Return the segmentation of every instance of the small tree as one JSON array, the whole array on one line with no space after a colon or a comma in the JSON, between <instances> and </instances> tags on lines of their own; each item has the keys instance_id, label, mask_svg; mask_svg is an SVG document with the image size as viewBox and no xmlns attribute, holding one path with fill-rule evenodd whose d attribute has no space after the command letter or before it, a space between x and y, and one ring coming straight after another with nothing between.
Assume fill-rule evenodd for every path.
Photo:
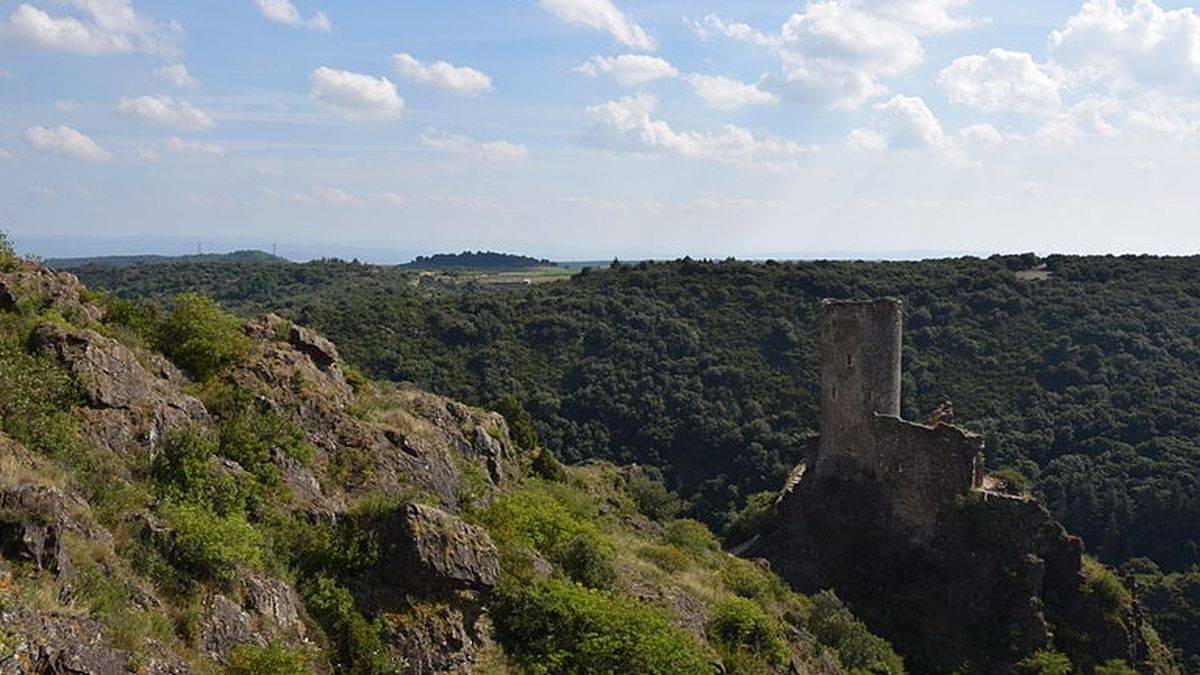
<instances>
[{"instance_id":1,"label":"small tree","mask_svg":"<svg viewBox=\"0 0 1200 675\"><path fill-rule=\"evenodd\" d=\"M198 379L203 380L210 378L222 369L239 361L250 347L250 339L240 330L240 323L235 317L225 314L215 302L208 298L194 293L186 293L175 297L173 308L164 322L159 336L161 350L177 364Z\"/></svg>"},{"instance_id":2,"label":"small tree","mask_svg":"<svg viewBox=\"0 0 1200 675\"><path fill-rule=\"evenodd\" d=\"M533 419L516 397L509 395L494 402L490 408L503 416L508 425L511 437L518 447L524 450L532 450L538 443L537 433L533 425Z\"/></svg>"}]
</instances>

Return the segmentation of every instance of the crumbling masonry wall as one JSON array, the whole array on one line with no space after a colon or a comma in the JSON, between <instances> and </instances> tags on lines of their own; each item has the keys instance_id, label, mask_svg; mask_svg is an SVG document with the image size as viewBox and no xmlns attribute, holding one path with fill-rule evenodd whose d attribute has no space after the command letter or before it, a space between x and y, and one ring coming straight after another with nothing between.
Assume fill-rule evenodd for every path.
<instances>
[{"instance_id":1,"label":"crumbling masonry wall","mask_svg":"<svg viewBox=\"0 0 1200 675\"><path fill-rule=\"evenodd\" d=\"M981 486L980 458L983 445L981 437L945 423L934 427L908 422L900 418L902 343L902 302L893 298L867 301L825 301L822 306L820 329L822 368L822 426L820 447L812 469L816 473L833 469L847 459L876 475L896 514L916 524L931 523L939 511L956 497Z\"/></svg>"}]
</instances>

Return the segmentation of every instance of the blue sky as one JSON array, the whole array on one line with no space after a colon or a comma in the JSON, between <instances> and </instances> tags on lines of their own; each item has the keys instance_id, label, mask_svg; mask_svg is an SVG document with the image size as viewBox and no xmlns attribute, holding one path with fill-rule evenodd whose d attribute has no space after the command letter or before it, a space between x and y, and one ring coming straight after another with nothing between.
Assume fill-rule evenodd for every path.
<instances>
[{"instance_id":1,"label":"blue sky","mask_svg":"<svg viewBox=\"0 0 1200 675\"><path fill-rule=\"evenodd\" d=\"M1195 253L1200 244L1194 183L1200 137L1200 18L1188 3L1145 0L814 0L810 2L594 0L371 2L355 0L220 0L202 3L161 0L2 0L0 4L0 222L26 250L47 255L273 245L288 255L350 254L381 261L454 248L494 248L566 259L696 256L781 257L1019 251Z\"/></svg>"}]
</instances>

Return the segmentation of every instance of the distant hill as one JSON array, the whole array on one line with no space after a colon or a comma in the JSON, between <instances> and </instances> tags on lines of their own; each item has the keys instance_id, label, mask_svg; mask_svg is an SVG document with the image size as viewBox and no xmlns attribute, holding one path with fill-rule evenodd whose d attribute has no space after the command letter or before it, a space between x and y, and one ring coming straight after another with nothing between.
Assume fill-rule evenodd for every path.
<instances>
[{"instance_id":1,"label":"distant hill","mask_svg":"<svg viewBox=\"0 0 1200 675\"><path fill-rule=\"evenodd\" d=\"M45 266L57 269L68 269L92 266L107 267L126 267L144 265L209 262L230 263L287 263L287 259L258 250L246 250L220 254L203 254L179 256L148 255L106 256L71 258L54 258L44 261Z\"/></svg>"},{"instance_id":2,"label":"distant hill","mask_svg":"<svg viewBox=\"0 0 1200 675\"><path fill-rule=\"evenodd\" d=\"M549 260L517 255L493 252L466 252L455 254L441 254L419 257L403 267L421 270L442 270L465 269L489 271L519 270L557 265Z\"/></svg>"}]
</instances>

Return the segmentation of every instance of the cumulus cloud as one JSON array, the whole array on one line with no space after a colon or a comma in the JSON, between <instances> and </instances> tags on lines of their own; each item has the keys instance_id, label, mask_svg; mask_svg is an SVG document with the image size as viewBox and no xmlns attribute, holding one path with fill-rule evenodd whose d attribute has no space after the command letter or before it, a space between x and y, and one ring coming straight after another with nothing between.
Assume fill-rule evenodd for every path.
<instances>
[{"instance_id":1,"label":"cumulus cloud","mask_svg":"<svg viewBox=\"0 0 1200 675\"><path fill-rule=\"evenodd\" d=\"M321 67L312 72L310 79L310 98L337 112L347 119L358 121L392 119L400 116L404 110L405 103L398 93L395 84L386 78L380 78L353 72Z\"/></svg>"},{"instance_id":2,"label":"cumulus cloud","mask_svg":"<svg viewBox=\"0 0 1200 675\"><path fill-rule=\"evenodd\" d=\"M1089 96L1046 122L1037 132L1037 141L1049 145L1068 145L1076 143L1088 135L1109 138L1119 135L1119 130L1109 120L1120 112L1121 104L1116 99L1096 96Z\"/></svg>"},{"instance_id":3,"label":"cumulus cloud","mask_svg":"<svg viewBox=\"0 0 1200 675\"><path fill-rule=\"evenodd\" d=\"M191 155L213 157L224 157L227 153L226 148L220 145L215 144L191 141L185 140L178 137L170 137L164 142L164 146L170 153L181 155Z\"/></svg>"},{"instance_id":4,"label":"cumulus cloud","mask_svg":"<svg viewBox=\"0 0 1200 675\"><path fill-rule=\"evenodd\" d=\"M982 148L1001 146L1007 139L993 124L983 123L967 126L959 131L959 137L965 145Z\"/></svg>"},{"instance_id":5,"label":"cumulus cloud","mask_svg":"<svg viewBox=\"0 0 1200 675\"><path fill-rule=\"evenodd\" d=\"M399 75L408 80L465 96L476 96L492 91L494 87L492 80L487 74L469 67L458 67L444 61L437 61L433 63L425 63L406 53L399 53L392 56L393 63Z\"/></svg>"},{"instance_id":6,"label":"cumulus cloud","mask_svg":"<svg viewBox=\"0 0 1200 675\"><path fill-rule=\"evenodd\" d=\"M255 0L255 3L264 17L272 21L293 27L328 32L332 30L332 25L326 14L318 9L305 20L299 10L291 0Z\"/></svg>"},{"instance_id":7,"label":"cumulus cloud","mask_svg":"<svg viewBox=\"0 0 1200 675\"><path fill-rule=\"evenodd\" d=\"M25 134L26 141L34 148L64 157L95 163L103 163L112 160L112 155L109 151L85 134L71 127L63 125L56 128L50 128L39 126L30 127Z\"/></svg>"},{"instance_id":8,"label":"cumulus cloud","mask_svg":"<svg viewBox=\"0 0 1200 675\"><path fill-rule=\"evenodd\" d=\"M1101 82L1116 89L1147 87L1195 87L1200 81L1200 18L1191 7L1165 11L1152 0L1134 0L1128 8L1116 0L1088 0L1076 14L1050 36L1051 53L1058 62L1077 71L1081 76Z\"/></svg>"},{"instance_id":9,"label":"cumulus cloud","mask_svg":"<svg viewBox=\"0 0 1200 675\"><path fill-rule=\"evenodd\" d=\"M575 70L593 77L608 75L623 86L635 86L645 84L655 80L678 77L679 72L671 63L661 58L645 55L624 54L614 57L594 56Z\"/></svg>"},{"instance_id":10,"label":"cumulus cloud","mask_svg":"<svg viewBox=\"0 0 1200 675\"><path fill-rule=\"evenodd\" d=\"M357 207L363 204L362 199L346 190L340 188L328 186L316 186L305 192L295 193L289 196L288 200L294 203L311 206ZM265 192L269 199L280 196L269 190Z\"/></svg>"},{"instance_id":11,"label":"cumulus cloud","mask_svg":"<svg viewBox=\"0 0 1200 675\"><path fill-rule=\"evenodd\" d=\"M1052 75L1048 67L1036 63L1031 54L995 48L984 55L972 55L958 58L939 73L938 84L953 102L988 113L1012 112L1029 115L1052 115L1061 107L1060 80Z\"/></svg>"},{"instance_id":12,"label":"cumulus cloud","mask_svg":"<svg viewBox=\"0 0 1200 675\"><path fill-rule=\"evenodd\" d=\"M965 4L965 0L816 0L787 20L777 36L767 35L745 24L731 23L714 14L693 26L702 37L717 34L770 49L781 61L781 79L787 92L797 98L838 109L852 109L887 93L886 79L908 72L922 62L925 54L921 40L924 36L967 28L973 21L955 15L952 10Z\"/></svg>"},{"instance_id":13,"label":"cumulus cloud","mask_svg":"<svg viewBox=\"0 0 1200 675\"><path fill-rule=\"evenodd\" d=\"M862 152L882 152L888 150L933 152L956 164L965 163L965 157L961 149L946 133L941 123L921 98L898 95L885 102L874 106L875 116L871 126L852 131L847 141L850 148Z\"/></svg>"},{"instance_id":14,"label":"cumulus cloud","mask_svg":"<svg viewBox=\"0 0 1200 675\"><path fill-rule=\"evenodd\" d=\"M537 0L540 6L564 22L610 33L619 42L628 47L650 51L656 50L656 41L641 26L627 18L624 13L615 6L611 0Z\"/></svg>"},{"instance_id":15,"label":"cumulus cloud","mask_svg":"<svg viewBox=\"0 0 1200 675\"><path fill-rule=\"evenodd\" d=\"M709 108L722 111L734 111L750 106L776 104L780 99L774 94L760 89L757 85L743 82L726 77L697 74L691 74L685 78L695 94L703 100Z\"/></svg>"},{"instance_id":16,"label":"cumulus cloud","mask_svg":"<svg viewBox=\"0 0 1200 675\"><path fill-rule=\"evenodd\" d=\"M593 123L583 139L588 144L605 150L750 164L759 163L776 164L793 158L806 150L796 143L775 138L759 138L746 129L733 125L727 125L717 132L676 131L668 123L653 116L658 100L645 94L611 101L587 109Z\"/></svg>"},{"instance_id":17,"label":"cumulus cloud","mask_svg":"<svg viewBox=\"0 0 1200 675\"><path fill-rule=\"evenodd\" d=\"M132 98L121 98L117 105L118 112L126 116L146 122L160 125L186 129L200 129L211 128L215 123L209 115L186 101L165 95L147 96Z\"/></svg>"},{"instance_id":18,"label":"cumulus cloud","mask_svg":"<svg viewBox=\"0 0 1200 675\"><path fill-rule=\"evenodd\" d=\"M185 65L180 63L161 67L155 70L155 75L163 81L181 88L190 88L199 86L199 80L192 76Z\"/></svg>"},{"instance_id":19,"label":"cumulus cloud","mask_svg":"<svg viewBox=\"0 0 1200 675\"><path fill-rule=\"evenodd\" d=\"M173 53L183 30L174 22L163 23L155 22L136 11L130 0L63 0L74 11L74 15L53 15L28 3L19 4L4 22L0 23L0 38L42 49L87 55L119 54L137 52L156 54Z\"/></svg>"},{"instance_id":20,"label":"cumulus cloud","mask_svg":"<svg viewBox=\"0 0 1200 675\"><path fill-rule=\"evenodd\" d=\"M451 134L434 129L428 129L418 139L421 144L427 147L475 159L494 161L510 161L527 159L530 155L529 149L524 145L503 141L480 142L466 136Z\"/></svg>"}]
</instances>

